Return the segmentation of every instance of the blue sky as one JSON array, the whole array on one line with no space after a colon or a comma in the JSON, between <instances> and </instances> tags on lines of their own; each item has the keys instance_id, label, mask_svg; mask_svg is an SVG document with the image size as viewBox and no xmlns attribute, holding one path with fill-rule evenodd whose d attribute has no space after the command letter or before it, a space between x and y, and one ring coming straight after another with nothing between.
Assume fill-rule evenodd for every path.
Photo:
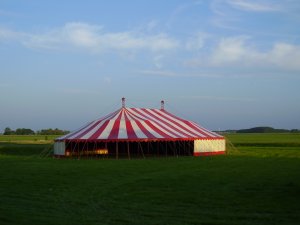
<instances>
[{"instance_id":1,"label":"blue sky","mask_svg":"<svg viewBox=\"0 0 300 225\"><path fill-rule=\"evenodd\" d=\"M300 1L296 0L173 0L168 1L150 0L104 1L88 0L84 1L58 0L45 1L35 0L0 0L0 131L8 126L13 129L24 127L36 130L44 128L56 128L72 130L120 107L122 96L126 97L126 106L131 107L160 108L160 99L166 100L165 108L177 115L194 121L207 128L215 130L247 128L257 126L272 126L278 128L300 128Z\"/></svg>"}]
</instances>

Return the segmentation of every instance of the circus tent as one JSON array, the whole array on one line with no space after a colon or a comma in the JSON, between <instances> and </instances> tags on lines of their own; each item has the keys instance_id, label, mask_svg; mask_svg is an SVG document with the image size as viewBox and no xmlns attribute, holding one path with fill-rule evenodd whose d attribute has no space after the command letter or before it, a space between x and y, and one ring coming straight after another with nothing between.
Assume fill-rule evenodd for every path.
<instances>
[{"instance_id":1,"label":"circus tent","mask_svg":"<svg viewBox=\"0 0 300 225\"><path fill-rule=\"evenodd\" d=\"M76 130L64 136L57 138L54 145L54 154L57 156L79 156L96 155L102 157L113 157L117 158L121 157L146 156L191 155L198 156L202 155L225 154L225 138L216 133L208 130L191 121L180 118L172 114L164 109L164 101L161 102L161 109L135 108L129 108L125 107L125 98L122 98L122 107L119 109L99 119L95 120Z\"/></svg>"}]
</instances>

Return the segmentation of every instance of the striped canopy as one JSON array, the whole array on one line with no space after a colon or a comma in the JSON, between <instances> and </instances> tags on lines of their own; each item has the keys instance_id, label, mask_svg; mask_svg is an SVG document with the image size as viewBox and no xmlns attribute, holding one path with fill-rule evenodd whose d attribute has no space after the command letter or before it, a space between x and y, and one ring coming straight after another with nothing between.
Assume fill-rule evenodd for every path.
<instances>
[{"instance_id":1,"label":"striped canopy","mask_svg":"<svg viewBox=\"0 0 300 225\"><path fill-rule=\"evenodd\" d=\"M202 127L191 121L182 119L170 113L163 109L130 108L122 107L118 110L108 115L89 123L81 128L55 140L58 141L86 140L91 141L150 141L185 140L208 139L223 139L223 137Z\"/></svg>"}]
</instances>

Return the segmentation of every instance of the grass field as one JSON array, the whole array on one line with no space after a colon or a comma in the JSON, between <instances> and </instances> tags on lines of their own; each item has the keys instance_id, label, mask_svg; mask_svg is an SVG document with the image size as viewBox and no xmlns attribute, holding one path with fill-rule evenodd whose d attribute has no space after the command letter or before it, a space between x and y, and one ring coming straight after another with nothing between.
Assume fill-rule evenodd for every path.
<instances>
[{"instance_id":1,"label":"grass field","mask_svg":"<svg viewBox=\"0 0 300 225\"><path fill-rule=\"evenodd\" d=\"M28 142L35 143L40 143L38 142L45 143L50 143L57 137L59 136L55 135L0 135L0 142L9 142L18 143L16 142L23 143L30 143Z\"/></svg>"},{"instance_id":2,"label":"grass field","mask_svg":"<svg viewBox=\"0 0 300 225\"><path fill-rule=\"evenodd\" d=\"M266 224L300 224L300 134L233 134L225 136L230 141L228 155L209 157L190 157L126 160L100 160L54 159L50 157L38 157L49 148L49 144L33 140L1 140L0 145L0 224L143 224Z\"/></svg>"}]
</instances>

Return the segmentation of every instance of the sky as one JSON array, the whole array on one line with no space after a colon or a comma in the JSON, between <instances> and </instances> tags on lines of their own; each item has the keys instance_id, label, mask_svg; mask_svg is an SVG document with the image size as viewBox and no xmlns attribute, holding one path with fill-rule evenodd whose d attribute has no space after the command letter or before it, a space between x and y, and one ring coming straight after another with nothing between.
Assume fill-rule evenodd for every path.
<instances>
[{"instance_id":1,"label":"sky","mask_svg":"<svg viewBox=\"0 0 300 225\"><path fill-rule=\"evenodd\" d=\"M109 113L121 107L121 98L126 97L126 107L160 108L160 101L165 100L165 109L176 115L193 121L211 130L241 129L259 126L269 126L288 129L300 129L300 0L126 0L112 0L108 1L96 0L53 0L49 1L31 0L0 0L0 132L7 128L30 128L34 130L53 128L72 130Z\"/></svg>"}]
</instances>

